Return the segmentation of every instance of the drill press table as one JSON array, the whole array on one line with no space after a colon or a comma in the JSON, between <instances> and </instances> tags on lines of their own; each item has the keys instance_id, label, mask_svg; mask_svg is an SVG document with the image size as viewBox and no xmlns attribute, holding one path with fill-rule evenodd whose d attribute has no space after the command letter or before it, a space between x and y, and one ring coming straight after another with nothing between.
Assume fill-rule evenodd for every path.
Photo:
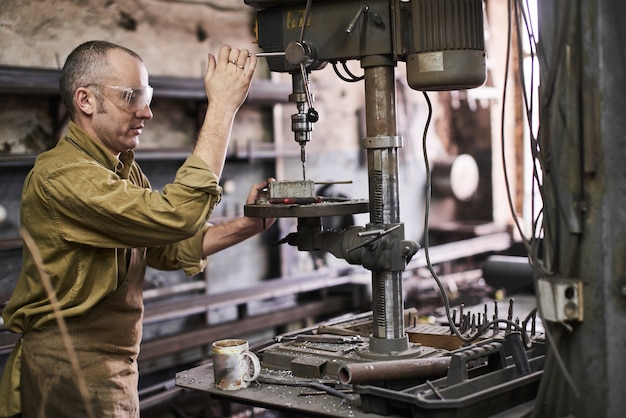
<instances>
[{"instance_id":1,"label":"drill press table","mask_svg":"<svg viewBox=\"0 0 626 418\"><path fill-rule=\"evenodd\" d=\"M358 407L359 399L358 394L351 395L355 401L347 402L335 396L327 395L314 395L304 396L300 394L313 390L305 387L262 383L258 384L253 383L250 387L235 391L226 391L218 389L214 386L214 378L212 364L206 364L192 369L180 372L176 376L176 386L202 391L217 399L223 399L237 403L265 408L265 409L278 411L296 417L339 417L362 418L378 418L382 415L362 412ZM396 415L389 415L385 418L402 418Z\"/></svg>"}]
</instances>

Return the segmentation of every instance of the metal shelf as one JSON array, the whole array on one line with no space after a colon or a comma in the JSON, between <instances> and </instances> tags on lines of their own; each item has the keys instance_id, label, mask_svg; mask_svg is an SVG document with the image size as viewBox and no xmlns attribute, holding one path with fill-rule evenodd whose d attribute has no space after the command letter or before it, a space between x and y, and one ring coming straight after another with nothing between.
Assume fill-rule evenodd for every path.
<instances>
[{"instance_id":1,"label":"metal shelf","mask_svg":"<svg viewBox=\"0 0 626 418\"><path fill-rule=\"evenodd\" d=\"M0 66L0 96L32 96L43 97L60 102L58 87L60 75L60 70L53 69L9 66ZM154 88L154 97L158 99L175 100L189 100L199 102L206 102L206 93L202 78L163 76L152 76L149 81ZM288 98L291 93L291 85L287 83L278 83L263 79L253 80L245 105L272 106L277 104L288 103ZM232 160L253 160L272 159L282 156L292 156L294 153L274 149L273 145L268 147L261 145L247 144L245 149L233 149L226 158ZM189 150L163 150L159 151L137 151L137 160L184 159L189 155ZM32 166L37 155L33 154L26 154L20 155L0 155L0 168L15 167L28 167Z\"/></svg>"},{"instance_id":2,"label":"metal shelf","mask_svg":"<svg viewBox=\"0 0 626 418\"><path fill-rule=\"evenodd\" d=\"M0 66L0 95L27 95L59 97L58 87L60 75L60 70L53 69L9 66ZM202 78L163 76L150 76L150 83L154 88L154 97L159 98L183 100L206 101L206 94ZM291 93L291 85L287 83L278 83L263 79L256 79L252 81L249 94L246 100L246 104L259 105L270 105L288 102L288 98Z\"/></svg>"}]
</instances>

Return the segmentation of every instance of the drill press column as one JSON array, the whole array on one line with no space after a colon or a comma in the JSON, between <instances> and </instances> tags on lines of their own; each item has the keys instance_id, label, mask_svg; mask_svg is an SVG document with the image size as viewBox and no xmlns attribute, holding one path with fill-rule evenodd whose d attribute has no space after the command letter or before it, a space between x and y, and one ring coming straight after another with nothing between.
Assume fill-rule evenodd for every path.
<instances>
[{"instance_id":1,"label":"drill press column","mask_svg":"<svg viewBox=\"0 0 626 418\"><path fill-rule=\"evenodd\" d=\"M362 62L365 72L366 134L363 145L367 152L370 210L370 223L376 226L388 227L400 223L399 209L398 168L397 150L401 145L401 138L397 136L394 64L390 58L379 56L364 57ZM370 351L377 353L401 352L408 349L408 338L404 331L404 325L402 291L402 271L372 271L373 311L373 337L370 341Z\"/></svg>"}]
</instances>

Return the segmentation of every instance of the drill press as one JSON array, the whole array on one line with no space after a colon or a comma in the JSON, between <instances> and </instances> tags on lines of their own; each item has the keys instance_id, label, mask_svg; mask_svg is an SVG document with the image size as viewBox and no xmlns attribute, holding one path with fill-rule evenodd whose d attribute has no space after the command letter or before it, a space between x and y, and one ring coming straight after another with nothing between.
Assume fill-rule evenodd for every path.
<instances>
[{"instance_id":1,"label":"drill press","mask_svg":"<svg viewBox=\"0 0 626 418\"><path fill-rule=\"evenodd\" d=\"M292 130L301 150L303 181L287 194L310 188L306 175L306 145L311 139L313 125L318 119L309 85L309 72L349 60L359 60L364 72L366 120L366 137L362 139L362 146L367 152L369 201L320 202L310 195L311 200L280 204L280 198L292 198L270 189L270 199L244 207L246 216L263 217L298 217L298 230L283 240L303 250L326 250L352 264L360 264L372 272L373 330L368 349L361 354L374 358L400 353L413 354L404 329L404 313L402 293L402 273L411 257L418 251L418 244L404 238L404 225L399 219L398 150L403 144L397 130L394 68L399 61L406 62L408 84L415 90L457 90L480 86L486 80L482 0L369 0L244 0L246 4L256 8L256 28L258 41L271 71L291 73L293 80L293 94L289 97L299 110L292 117ZM323 231L319 217L367 212L371 220L365 227L355 226L343 231ZM282 190L286 189L279 184L272 187Z\"/></svg>"}]
</instances>

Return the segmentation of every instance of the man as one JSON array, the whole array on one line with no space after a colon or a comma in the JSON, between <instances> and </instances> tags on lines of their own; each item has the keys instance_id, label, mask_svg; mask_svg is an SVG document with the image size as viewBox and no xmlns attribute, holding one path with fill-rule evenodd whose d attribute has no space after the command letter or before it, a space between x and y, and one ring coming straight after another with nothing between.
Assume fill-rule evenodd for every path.
<instances>
[{"instance_id":1,"label":"man","mask_svg":"<svg viewBox=\"0 0 626 418\"><path fill-rule=\"evenodd\" d=\"M142 283L146 265L160 269L182 269L189 275L199 273L205 267L207 256L262 231L262 221L245 217L212 227L206 221L222 195L218 181L222 171L234 117L247 95L256 65L256 57L247 51L223 46L216 58L210 53L204 82L208 101L206 116L192 154L179 169L173 182L158 192L154 191L134 160L133 150L137 147L145 122L153 117L150 107L152 93L145 64L137 54L123 47L103 41L92 41L78 46L69 56L61 73L60 92L71 118L67 135L51 150L40 155L25 181L20 215L25 238L23 268L11 298L3 312L6 328L23 336L8 360L0 384L0 417L21 413L25 417L138 417L137 366L143 312ZM252 187L248 201L253 202L263 183ZM47 279L53 288L53 295L44 288Z\"/></svg>"}]
</instances>

